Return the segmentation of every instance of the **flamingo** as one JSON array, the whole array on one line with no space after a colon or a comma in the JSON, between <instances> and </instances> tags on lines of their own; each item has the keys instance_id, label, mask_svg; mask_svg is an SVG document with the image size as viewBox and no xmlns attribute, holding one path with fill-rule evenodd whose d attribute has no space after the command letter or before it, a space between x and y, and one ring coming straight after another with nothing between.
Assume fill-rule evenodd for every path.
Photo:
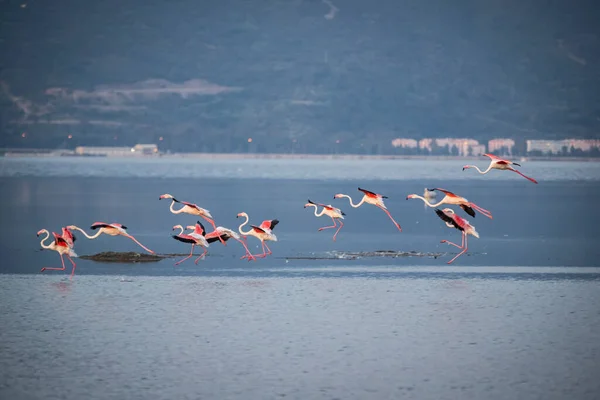
<instances>
[{"instance_id":1,"label":"flamingo","mask_svg":"<svg viewBox=\"0 0 600 400\"><path fill-rule=\"evenodd\" d=\"M95 239L103 233L112 236L117 236L119 235L127 237L131 239L141 247L147 251L151 254L155 254L155 252L149 249L143 245L136 239L131 235L126 232L127 227L121 224L113 223L95 222L90 227L92 230L99 229L97 233L93 236L88 235L84 230L74 225L66 227L71 230L77 230L84 234L88 239Z\"/></svg>"},{"instance_id":2,"label":"flamingo","mask_svg":"<svg viewBox=\"0 0 600 400\"><path fill-rule=\"evenodd\" d=\"M241 236L233 230L223 227L219 226L212 232L205 235L205 237L208 243L212 243L219 240L226 245L225 242L231 238L239 242L244 246L246 253L245 257L248 257L248 261L256 261L256 258L252 255L247 246L245 242L241 240ZM187 229L195 229L195 226L187 226Z\"/></svg>"},{"instance_id":3,"label":"flamingo","mask_svg":"<svg viewBox=\"0 0 600 400\"><path fill-rule=\"evenodd\" d=\"M70 248L73 248L76 238L68 227L62 227L62 232L61 237L66 241Z\"/></svg>"},{"instance_id":4,"label":"flamingo","mask_svg":"<svg viewBox=\"0 0 600 400\"><path fill-rule=\"evenodd\" d=\"M480 170L477 166L471 165L466 165L463 167L463 171L467 169L472 168L476 169L480 174L486 174L493 169L504 170L509 170L515 172L520 175L532 182L538 185L538 182L534 179L525 175L511 166L512 165L521 166L520 164L507 160L501 158L489 153L486 153L482 156L488 156L491 160L489 167L484 171Z\"/></svg>"},{"instance_id":5,"label":"flamingo","mask_svg":"<svg viewBox=\"0 0 600 400\"><path fill-rule=\"evenodd\" d=\"M75 271L76 265L71 257L78 257L78 256L64 238L54 232L52 233L54 237L54 242L47 245L43 243L50 237L50 233L45 229L43 229L37 232L38 237L44 233L47 235L41 240L40 244L42 248L57 251L61 257L62 268L47 267L43 267L40 272L47 270L65 270L65 267L63 255L66 255L69 260L72 264L72 272L70 278L71 280Z\"/></svg>"},{"instance_id":6,"label":"flamingo","mask_svg":"<svg viewBox=\"0 0 600 400\"><path fill-rule=\"evenodd\" d=\"M271 232L279 222L277 219L271 220L266 220L262 222L260 226L251 225L252 229L245 232L241 229L249 222L249 218L246 212L242 212L238 213L236 218L243 217L247 219L238 227L239 233L245 236L251 235L255 237L261 241L262 248L263 250L263 254L253 255L255 257L259 257L263 258L272 253L265 241L277 241L277 236ZM247 256L243 256L242 259Z\"/></svg>"},{"instance_id":7,"label":"flamingo","mask_svg":"<svg viewBox=\"0 0 600 400\"><path fill-rule=\"evenodd\" d=\"M177 265L188 259L192 257L194 248L197 245L204 247L204 251L195 261L195 265L202 258L206 255L209 244L207 240L204 236L204 227L198 220L196 227L192 226L186 227L189 229L193 229L194 231L188 234L183 233L184 229L181 225L177 225L173 226L173 230L180 229L180 233L176 235L172 235L173 238L179 241L192 244L191 252L188 256L174 264Z\"/></svg>"},{"instance_id":8,"label":"flamingo","mask_svg":"<svg viewBox=\"0 0 600 400\"><path fill-rule=\"evenodd\" d=\"M454 258L447 262L448 265L453 262L458 257L466 252L468 248L467 243L467 235L471 235L479 239L479 234L471 224L465 219L455 214L453 209L447 208L441 210L436 208L435 211L438 216L445 222L448 227L459 229L462 233L462 243L460 246L447 240L442 240L441 243L447 243L463 250L454 257Z\"/></svg>"},{"instance_id":9,"label":"flamingo","mask_svg":"<svg viewBox=\"0 0 600 400\"><path fill-rule=\"evenodd\" d=\"M396 222L387 209L384 203L383 199L388 198L388 197L364 189L358 188L358 190L364 193L362 200L357 204L353 204L351 197L345 194L338 194L334 195L334 199L337 198L342 198L344 197L349 199L350 205L354 208L358 208L364 203L371 204L381 209L385 212L395 225L400 232L402 231L401 226Z\"/></svg>"},{"instance_id":10,"label":"flamingo","mask_svg":"<svg viewBox=\"0 0 600 400\"><path fill-rule=\"evenodd\" d=\"M314 214L317 218L318 217L325 215L329 216L333 222L333 226L328 226L319 228L318 231L321 231L325 229L337 228L336 220L339 220L340 225L333 237L333 241L336 241L336 237L338 233L344 224L341 220L344 219L344 215L347 215L343 211L330 205L326 205L318 203L315 203L308 199L308 203L304 205L304 208L311 207L315 207ZM323 208L321 212L317 214L318 206L322 206Z\"/></svg>"},{"instance_id":11,"label":"flamingo","mask_svg":"<svg viewBox=\"0 0 600 400\"><path fill-rule=\"evenodd\" d=\"M178 200L174 198L171 194L164 194L159 196L159 200L164 199L172 199L172 202L170 206L170 211L174 214L185 213L193 215L200 216L211 224L215 231L217 227L209 210L200 207L196 204ZM184 206L176 211L174 208L175 203L180 203ZM219 236L219 240L225 245L225 243Z\"/></svg>"},{"instance_id":12,"label":"flamingo","mask_svg":"<svg viewBox=\"0 0 600 400\"><path fill-rule=\"evenodd\" d=\"M432 189L426 189L430 192L437 191L443 192L445 195L439 202L434 204L429 202L426 198L420 196L415 194L409 194L406 199L421 199L428 206L432 208L436 208L442 204L449 204L458 205L468 214L473 217L475 217L475 210L480 212L488 218L493 219L493 218L490 212L478 206L474 203L470 202L465 198L457 195L447 190L439 188L434 188Z\"/></svg>"}]
</instances>

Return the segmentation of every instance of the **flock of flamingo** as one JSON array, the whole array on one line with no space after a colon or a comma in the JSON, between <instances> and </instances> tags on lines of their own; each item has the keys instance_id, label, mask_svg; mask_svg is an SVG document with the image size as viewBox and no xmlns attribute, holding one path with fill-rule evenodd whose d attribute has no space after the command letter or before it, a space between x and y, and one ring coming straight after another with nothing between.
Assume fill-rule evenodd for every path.
<instances>
[{"instance_id":1,"label":"flock of flamingo","mask_svg":"<svg viewBox=\"0 0 600 400\"><path fill-rule=\"evenodd\" d=\"M210 244L219 241L224 245L231 238L242 244L246 254L240 258L252 261L273 254L265 242L278 240L273 231L279 221L276 219L263 221L260 225L250 225L250 229L244 231L243 227L249 223L249 216L244 211L236 215L246 219L238 228L238 233L231 229L216 225L209 210L202 208L195 204L178 200L170 194L162 194L159 199L171 199L170 212L174 214L183 213L201 217L210 223L214 231L207 233L202 223L198 221L193 225L189 225L184 229L182 225L173 226L173 231L180 230L172 236L175 240L192 245L190 254L174 264L178 265L193 256L194 249L197 245L203 248L203 253L194 260L196 264L206 255ZM61 234L52 231L54 240L48 244L44 244L51 235L45 228L37 232L37 236L46 235L40 242L42 248L57 251L61 259L62 267L45 267L40 270L65 270L64 255L72 264L71 279L77 266L71 257L78 257L74 250L76 238L72 231L80 231L87 239L95 239L102 234L127 237L151 254L156 253L149 249L127 232L127 227L118 223L95 222L89 228L98 232L92 236L76 225L63 226ZM461 245L445 240L440 241L456 247L461 251L447 263L451 263L468 250L468 235L479 238L478 232L466 219L459 216L450 208L439 209L438 206L445 204L458 206L471 217L475 217L476 211L489 218L493 218L491 212L445 189L433 188L429 192L440 192L445 195L440 201L434 204L424 197L410 193L405 199L420 199L428 206L435 209L436 213L448 227L460 230L462 238ZM309 200L303 208L314 207L314 215L318 217L326 216L332 219L333 225L319 228L318 231L337 228L333 237L334 242L342 227L345 214L342 210L329 204L317 203ZM351 197L345 194L335 194L333 199L346 198L354 209L364 204L374 205L386 213L400 233L403 229L394 219L384 203L385 196L358 187L364 195L359 203L354 204ZM473 165L464 165L463 170L474 168L481 174L486 174L493 169L512 171L537 184L536 180L523 174L512 166L520 166L520 164L487 153L483 155L491 159L490 165L483 171ZM253 236L261 242L262 254L251 254L246 243L248 236ZM183 205L178 209L174 208L176 203ZM319 207L323 208L318 212Z\"/></svg>"}]
</instances>

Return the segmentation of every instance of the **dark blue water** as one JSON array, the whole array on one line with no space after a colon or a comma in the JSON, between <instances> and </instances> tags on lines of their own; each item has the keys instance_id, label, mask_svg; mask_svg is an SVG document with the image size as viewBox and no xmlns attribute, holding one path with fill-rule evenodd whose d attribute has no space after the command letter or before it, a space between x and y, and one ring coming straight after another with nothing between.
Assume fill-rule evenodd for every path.
<instances>
[{"instance_id":1,"label":"dark blue water","mask_svg":"<svg viewBox=\"0 0 600 400\"><path fill-rule=\"evenodd\" d=\"M272 399L597 399L600 389L596 376L600 366L600 318L599 217L593 208L600 196L596 165L571 163L526 164L540 185L504 173L468 178L447 171L448 162L370 163L296 162L288 167L269 161L229 161L207 167L208 162L76 160L4 160L0 176L2 230L0 236L0 397L10 399ZM36 232L43 228L59 232L61 226L74 224L87 229L94 221L121 222L144 244L162 254L187 253L190 247L171 238L173 224L194 224L194 216L170 214L168 201L157 199L164 192L210 209L218 225L237 229L236 214L245 210L253 223L277 217L277 243L269 243L274 255L251 263L238 258L245 253L237 242L211 244L207 258L195 265L190 261L175 267L176 257L150 263L103 263L77 258L76 276L70 282L68 272L38 272L42 266L60 266L57 253L40 249ZM457 253L439 240L460 241L460 233L446 225L419 200L405 200L406 195L436 186L449 189L491 211L495 219L469 218L481 236L469 239L469 252L449 265L445 264ZM75 248L79 255L142 250L127 238L103 236L92 241L78 234ZM332 199L339 191L360 199L359 186L387 195L387 207L404 229L399 233L381 210L368 205L353 210L344 199ZM334 231L316 232L331 222L302 207L307 199L338 205L348 215L336 243L331 240ZM396 169L399 179L365 179L383 166ZM377 250L415 252L416 256L393 258L367 256ZM322 168L335 169L338 179L326 179ZM253 250L259 252L258 241L249 237ZM355 258L341 257L349 252L360 254Z\"/></svg>"}]
</instances>

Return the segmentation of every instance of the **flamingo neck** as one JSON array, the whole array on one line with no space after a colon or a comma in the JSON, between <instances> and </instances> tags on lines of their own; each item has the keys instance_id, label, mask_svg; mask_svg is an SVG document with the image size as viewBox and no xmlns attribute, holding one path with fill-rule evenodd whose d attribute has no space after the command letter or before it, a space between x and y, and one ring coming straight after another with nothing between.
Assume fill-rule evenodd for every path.
<instances>
[{"instance_id":1,"label":"flamingo neck","mask_svg":"<svg viewBox=\"0 0 600 400\"><path fill-rule=\"evenodd\" d=\"M51 249L52 247L52 245L45 245L44 243L50 236L49 232L48 231L44 229L43 231L46 235L40 242L41 247L45 249Z\"/></svg>"},{"instance_id":2,"label":"flamingo neck","mask_svg":"<svg viewBox=\"0 0 600 400\"><path fill-rule=\"evenodd\" d=\"M485 174L489 172L492 168L493 163L490 163L490 164L486 170L484 171L481 170L476 166L475 165L469 166L475 169L481 174Z\"/></svg>"},{"instance_id":3,"label":"flamingo neck","mask_svg":"<svg viewBox=\"0 0 600 400\"><path fill-rule=\"evenodd\" d=\"M324 207L320 213L317 213L318 207L318 206L314 204L310 204L310 206L315 208L314 213L315 216L318 217L322 216L324 214L325 210L325 208Z\"/></svg>"},{"instance_id":4,"label":"flamingo neck","mask_svg":"<svg viewBox=\"0 0 600 400\"><path fill-rule=\"evenodd\" d=\"M246 225L249 221L249 218L247 214L245 214L245 222L239 225L238 230L242 235L248 235L253 231L249 230L245 232L242 229L242 227Z\"/></svg>"},{"instance_id":5,"label":"flamingo neck","mask_svg":"<svg viewBox=\"0 0 600 400\"><path fill-rule=\"evenodd\" d=\"M172 202L170 206L170 211L175 214L181 213L182 212L184 207L180 208L179 210L175 210L174 207L175 203L176 203L174 199L172 199Z\"/></svg>"},{"instance_id":6,"label":"flamingo neck","mask_svg":"<svg viewBox=\"0 0 600 400\"><path fill-rule=\"evenodd\" d=\"M178 227L180 230L181 231L177 234L178 236L183 234L184 230L184 229L180 224Z\"/></svg>"},{"instance_id":7,"label":"flamingo neck","mask_svg":"<svg viewBox=\"0 0 600 400\"><path fill-rule=\"evenodd\" d=\"M94 239L101 235L102 233L102 228L94 235L92 236L88 235L84 230L74 225L72 229L80 231L86 238L90 239Z\"/></svg>"},{"instance_id":8,"label":"flamingo neck","mask_svg":"<svg viewBox=\"0 0 600 400\"><path fill-rule=\"evenodd\" d=\"M353 208L357 208L361 206L364 203L365 199L364 195L362 199L358 204L354 204L351 197L348 195L343 194L339 197L343 197L348 198L350 204Z\"/></svg>"},{"instance_id":9,"label":"flamingo neck","mask_svg":"<svg viewBox=\"0 0 600 400\"><path fill-rule=\"evenodd\" d=\"M429 202L429 200L421 196L417 195L415 195L414 198L417 198L422 200L427 206L432 207L432 208L437 207L442 204L443 204L444 199L440 200L438 203L434 204Z\"/></svg>"}]
</instances>

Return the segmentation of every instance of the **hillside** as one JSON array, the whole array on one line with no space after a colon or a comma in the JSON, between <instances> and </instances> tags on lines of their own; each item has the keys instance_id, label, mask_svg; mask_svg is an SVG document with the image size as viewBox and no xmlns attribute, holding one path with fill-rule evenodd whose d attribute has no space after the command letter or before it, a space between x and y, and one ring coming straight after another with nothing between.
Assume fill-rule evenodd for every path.
<instances>
[{"instance_id":1,"label":"hillside","mask_svg":"<svg viewBox=\"0 0 600 400\"><path fill-rule=\"evenodd\" d=\"M576 8L564 2L500 0L361 1L357 0L308 1L296 0L260 1L106 1L93 3L70 0L19 5L23 2L1 1L0 62L0 146L59 147L155 142L175 151L335 152L389 153L389 142L396 137L472 137L481 141L497 137L547 139L600 137L600 26L600 11L589 1L579 1Z\"/></svg>"}]
</instances>

